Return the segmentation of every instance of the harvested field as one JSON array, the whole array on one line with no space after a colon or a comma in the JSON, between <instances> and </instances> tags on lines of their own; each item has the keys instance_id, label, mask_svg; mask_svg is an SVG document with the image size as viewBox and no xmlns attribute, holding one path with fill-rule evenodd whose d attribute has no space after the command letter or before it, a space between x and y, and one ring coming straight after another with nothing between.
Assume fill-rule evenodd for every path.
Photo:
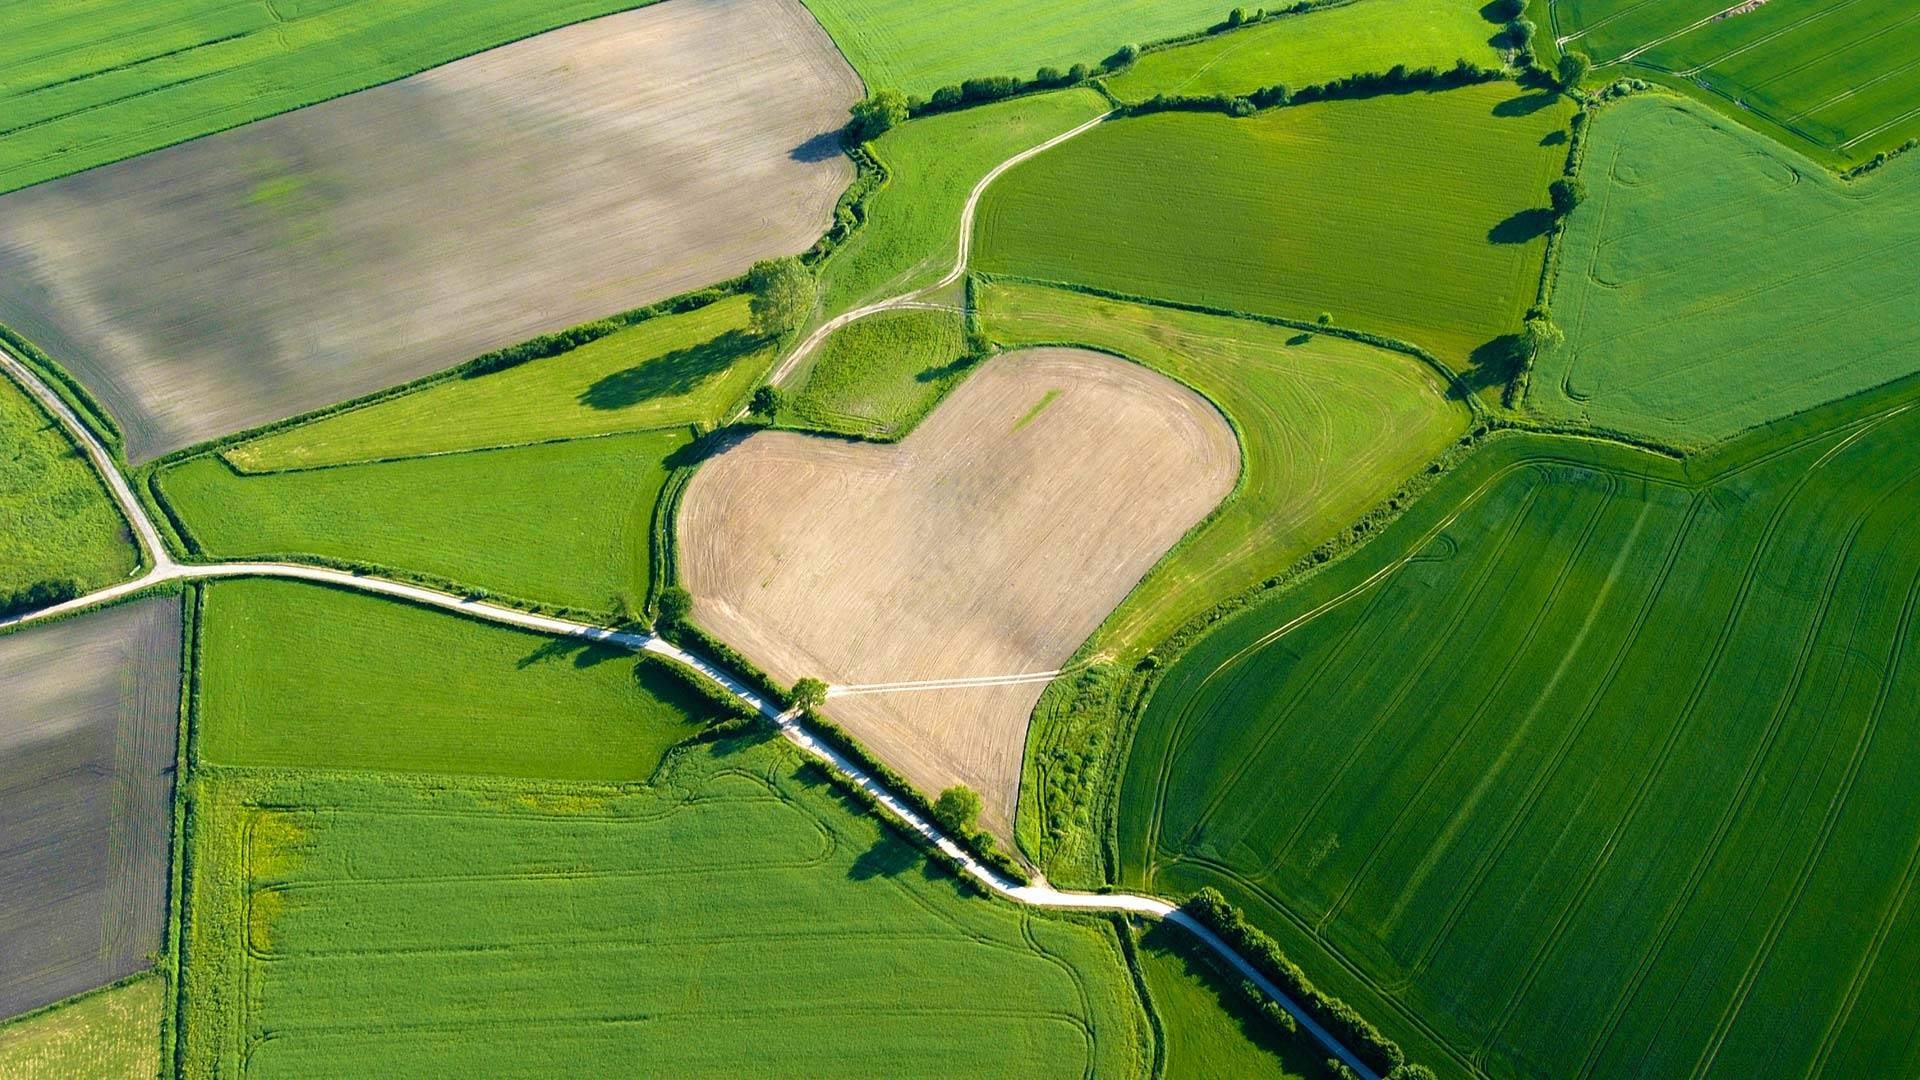
<instances>
[{"instance_id":1,"label":"harvested field","mask_svg":"<svg viewBox=\"0 0 1920 1080\"><path fill-rule=\"evenodd\" d=\"M0 825L0 1017L37 1008L138 972L162 946L180 682L180 601L174 597L138 601L0 638Z\"/></svg>"},{"instance_id":2,"label":"harvested field","mask_svg":"<svg viewBox=\"0 0 1920 1080\"><path fill-rule=\"evenodd\" d=\"M884 447L777 432L757 434L703 465L686 490L679 521L684 581L696 597L695 618L781 680L813 675L841 685L1044 672L1064 661L1166 550L1232 490L1241 462L1232 430L1211 403L1162 375L1104 355L1069 349L1038 349L999 356L983 365L905 441ZM929 791L964 781L986 798L985 824L1004 834L1010 828L1028 717L1042 682L986 688L836 697L831 714L905 775Z\"/></svg>"},{"instance_id":3,"label":"harvested field","mask_svg":"<svg viewBox=\"0 0 1920 1080\"><path fill-rule=\"evenodd\" d=\"M86 996L0 1028L0 1075L21 1080L154 1080L161 1068L161 1022L167 1006L166 979L150 974L115 988Z\"/></svg>"},{"instance_id":4,"label":"harvested field","mask_svg":"<svg viewBox=\"0 0 1920 1080\"><path fill-rule=\"evenodd\" d=\"M759 257L802 250L823 230L852 169L832 139L861 86L798 0L679 0L554 31L385 86L0 198L0 318L33 339L93 388L125 428L127 456L136 463L221 434L306 411L446 367L483 351L729 277Z\"/></svg>"}]
</instances>

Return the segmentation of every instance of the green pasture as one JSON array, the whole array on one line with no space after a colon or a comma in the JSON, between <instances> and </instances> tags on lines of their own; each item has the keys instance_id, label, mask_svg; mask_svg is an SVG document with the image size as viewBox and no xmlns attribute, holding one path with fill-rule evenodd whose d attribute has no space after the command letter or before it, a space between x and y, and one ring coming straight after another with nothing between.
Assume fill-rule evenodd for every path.
<instances>
[{"instance_id":1,"label":"green pasture","mask_svg":"<svg viewBox=\"0 0 1920 1080\"><path fill-rule=\"evenodd\" d=\"M1093 90L1073 89L924 117L892 129L871 145L889 171L889 180L868 202L866 223L824 264L820 272L825 314L830 316L870 301L931 284L953 266L958 242L958 222L967 196L979 179L1002 161L1101 114L1108 106Z\"/></svg>"},{"instance_id":2,"label":"green pasture","mask_svg":"<svg viewBox=\"0 0 1920 1080\"><path fill-rule=\"evenodd\" d=\"M1171 665L1143 713L1121 791L1117 837L1123 884L1173 896L1214 884L1243 906L1322 984L1442 1071L1516 1075L1905 1075L1920 1069L1916 875L1920 864L1920 806L1910 795L1920 752L1920 661L1912 626L1920 600L1920 539L1909 524L1920 493L1920 389L1909 384L1765 429L1685 465L1611 444L1542 435L1498 435L1371 544L1319 576L1228 622Z\"/></svg>"},{"instance_id":3,"label":"green pasture","mask_svg":"<svg viewBox=\"0 0 1920 1080\"><path fill-rule=\"evenodd\" d=\"M201 455L167 466L159 474L160 488L208 559L304 557L366 563L450 580L524 600L610 613L623 602L637 609L647 596L651 566L652 516L673 457L691 441L686 430L644 432L378 462L254 474L240 473L218 455Z\"/></svg>"},{"instance_id":4,"label":"green pasture","mask_svg":"<svg viewBox=\"0 0 1920 1080\"><path fill-rule=\"evenodd\" d=\"M751 334L746 297L732 297L685 314L659 316L565 353L483 375L450 378L417 390L276 432L227 448L222 454L240 469L253 472L368 461L694 424L716 426L727 418L773 361L774 344Z\"/></svg>"},{"instance_id":5,"label":"green pasture","mask_svg":"<svg viewBox=\"0 0 1920 1080\"><path fill-rule=\"evenodd\" d=\"M669 750L715 716L681 681L638 662L629 650L561 639L328 586L271 579L245 579L209 584L203 593L198 752L210 764L524 776L576 780L645 780Z\"/></svg>"},{"instance_id":6,"label":"green pasture","mask_svg":"<svg viewBox=\"0 0 1920 1080\"><path fill-rule=\"evenodd\" d=\"M1593 124L1582 173L1592 194L1569 221L1552 307L1568 341L1538 359L1527 399L1532 408L1554 418L1577 419L1682 445L1702 445L1772 419L1920 370L1920 324L1911 316L1920 304L1920 167L1905 159L1850 184L1695 105L1665 96L1643 96L1608 106Z\"/></svg>"},{"instance_id":7,"label":"green pasture","mask_svg":"<svg viewBox=\"0 0 1920 1080\"><path fill-rule=\"evenodd\" d=\"M1327 102L1277 109L1242 120L1218 114L1162 113L1110 123L1009 170L982 200L974 262L986 271L1306 320L1328 313L1336 325L1375 332L1425 347L1458 367L1484 362L1484 383L1504 383L1506 346L1535 295L1548 223L1547 186L1563 169L1567 100L1496 83L1445 91Z\"/></svg>"},{"instance_id":8,"label":"green pasture","mask_svg":"<svg viewBox=\"0 0 1920 1080\"><path fill-rule=\"evenodd\" d=\"M1185 931L1163 924L1151 924L1140 933L1137 948L1140 969L1165 1037L1165 1080L1216 1080L1220 1078L1334 1078L1334 1074L1324 1066L1324 1049L1306 1033L1288 1034L1254 1008L1234 977L1225 973L1216 958Z\"/></svg>"},{"instance_id":9,"label":"green pasture","mask_svg":"<svg viewBox=\"0 0 1920 1080\"><path fill-rule=\"evenodd\" d=\"M648 788L335 776L271 777L222 769L203 773L195 802L182 1034L185 1074L304 1077L362 1072L370 1061L395 1075L739 1077L753 1075L952 1076L957 1062L974 1075L1147 1076L1153 1039L1112 923L1055 916L982 899L833 788L821 769L769 734L687 747Z\"/></svg>"},{"instance_id":10,"label":"green pasture","mask_svg":"<svg viewBox=\"0 0 1920 1080\"><path fill-rule=\"evenodd\" d=\"M927 98L939 87L979 76L1012 75L1030 78L1041 65L1065 70L1075 63L1097 64L1121 47L1200 30L1223 20L1227 10L1215 0L1117 0L1095 5L1076 0L976 0L962 4L928 5L922 0L810 0L808 6L870 89L892 88Z\"/></svg>"},{"instance_id":11,"label":"green pasture","mask_svg":"<svg viewBox=\"0 0 1920 1080\"><path fill-rule=\"evenodd\" d=\"M85 591L116 583L126 578L139 561L126 526L89 460L61 427L12 381L0 375L0 596L46 579L71 578Z\"/></svg>"},{"instance_id":12,"label":"green pasture","mask_svg":"<svg viewBox=\"0 0 1920 1080\"><path fill-rule=\"evenodd\" d=\"M63 0L0 5L0 70L11 73L0 87L0 192L13 190L392 80L475 52L597 15L644 5L634 0L468 0L452 5L431 0L151 0Z\"/></svg>"},{"instance_id":13,"label":"green pasture","mask_svg":"<svg viewBox=\"0 0 1920 1080\"><path fill-rule=\"evenodd\" d=\"M1564 48L1587 51L1601 75L1650 75L1710 102L1729 115L1838 165L1859 162L1920 135L1920 66L1911 61L1920 51L1920 11L1904 0L1816 0L1764 3L1733 13L1719 0L1676 0L1655 4L1631 0L1546 0L1546 18L1553 36L1567 38Z\"/></svg>"},{"instance_id":14,"label":"green pasture","mask_svg":"<svg viewBox=\"0 0 1920 1080\"><path fill-rule=\"evenodd\" d=\"M84 996L15 1021L0 1024L0 1075L21 1080L152 1080L161 1071L161 1020L168 1004L165 979L152 975Z\"/></svg>"},{"instance_id":15,"label":"green pasture","mask_svg":"<svg viewBox=\"0 0 1920 1080\"><path fill-rule=\"evenodd\" d=\"M783 425L872 438L898 438L910 430L970 371L961 316L957 312L908 309L885 312L847 324L828 337L812 363L806 380L779 419Z\"/></svg>"},{"instance_id":16,"label":"green pasture","mask_svg":"<svg viewBox=\"0 0 1920 1080\"><path fill-rule=\"evenodd\" d=\"M1474 4L1453 0L1357 0L1349 4L1270 20L1192 44L1143 55L1133 66L1106 80L1107 87L1122 100L1137 103L1157 95L1245 95L1257 89L1283 83L1295 88L1358 73L1386 71L1396 66L1450 68L1461 58L1486 66L1497 66L1502 59L1489 41L1502 29L1482 18Z\"/></svg>"}]
</instances>

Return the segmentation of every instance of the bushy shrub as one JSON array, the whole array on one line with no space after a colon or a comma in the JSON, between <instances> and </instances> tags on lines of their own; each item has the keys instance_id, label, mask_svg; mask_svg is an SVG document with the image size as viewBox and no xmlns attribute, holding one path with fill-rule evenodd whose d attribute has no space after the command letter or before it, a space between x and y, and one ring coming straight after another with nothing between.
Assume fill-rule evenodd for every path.
<instances>
[{"instance_id":1,"label":"bushy shrub","mask_svg":"<svg viewBox=\"0 0 1920 1080\"><path fill-rule=\"evenodd\" d=\"M1583 180L1576 176L1555 179L1549 186L1549 195L1552 207L1556 214L1563 217L1569 214L1586 198L1587 192Z\"/></svg>"},{"instance_id":2,"label":"bushy shrub","mask_svg":"<svg viewBox=\"0 0 1920 1080\"><path fill-rule=\"evenodd\" d=\"M674 586L661 591L658 603L658 625L664 628L678 628L685 624L692 611L693 599L689 591L682 587Z\"/></svg>"},{"instance_id":3,"label":"bushy shrub","mask_svg":"<svg viewBox=\"0 0 1920 1080\"><path fill-rule=\"evenodd\" d=\"M769 384L762 384L754 390L749 402L749 413L771 422L776 420L784 402L784 396L777 388Z\"/></svg>"},{"instance_id":4,"label":"bushy shrub","mask_svg":"<svg viewBox=\"0 0 1920 1080\"><path fill-rule=\"evenodd\" d=\"M943 790L934 804L934 819L943 828L952 833L962 836L969 836L973 831L982 807L981 797L976 791L964 785L956 785Z\"/></svg>"},{"instance_id":5,"label":"bushy shrub","mask_svg":"<svg viewBox=\"0 0 1920 1080\"><path fill-rule=\"evenodd\" d=\"M864 142L878 137L909 117L908 101L898 90L881 89L850 107L851 118L848 127L848 134L856 142Z\"/></svg>"},{"instance_id":6,"label":"bushy shrub","mask_svg":"<svg viewBox=\"0 0 1920 1080\"><path fill-rule=\"evenodd\" d=\"M0 593L0 619L45 608L77 598L81 595L78 583L71 578L49 578L35 582L7 593Z\"/></svg>"},{"instance_id":7,"label":"bushy shrub","mask_svg":"<svg viewBox=\"0 0 1920 1080\"><path fill-rule=\"evenodd\" d=\"M1561 55L1557 63L1556 72L1561 88L1569 90L1577 86L1591 69L1591 59L1584 53L1574 50L1569 50Z\"/></svg>"}]
</instances>

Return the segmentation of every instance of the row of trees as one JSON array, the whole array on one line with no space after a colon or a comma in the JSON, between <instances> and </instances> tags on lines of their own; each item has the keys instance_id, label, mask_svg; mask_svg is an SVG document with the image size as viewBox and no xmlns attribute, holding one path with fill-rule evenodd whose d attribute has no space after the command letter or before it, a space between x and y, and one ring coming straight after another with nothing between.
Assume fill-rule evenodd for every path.
<instances>
[{"instance_id":1,"label":"row of trees","mask_svg":"<svg viewBox=\"0 0 1920 1080\"><path fill-rule=\"evenodd\" d=\"M0 594L0 619L48 607L74 599L81 595L78 583L70 578L49 578Z\"/></svg>"}]
</instances>

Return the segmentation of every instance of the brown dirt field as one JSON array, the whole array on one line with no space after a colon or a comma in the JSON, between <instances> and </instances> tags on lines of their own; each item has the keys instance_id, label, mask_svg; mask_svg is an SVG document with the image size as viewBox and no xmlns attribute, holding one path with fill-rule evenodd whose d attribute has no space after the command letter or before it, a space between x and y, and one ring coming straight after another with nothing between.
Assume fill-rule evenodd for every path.
<instances>
[{"instance_id":1,"label":"brown dirt field","mask_svg":"<svg viewBox=\"0 0 1920 1080\"><path fill-rule=\"evenodd\" d=\"M0 636L0 848L0 1018L28 1011L143 970L160 947L167 899L171 803L180 688L181 600L169 596L133 602L47 626Z\"/></svg>"},{"instance_id":2,"label":"brown dirt field","mask_svg":"<svg viewBox=\"0 0 1920 1080\"><path fill-rule=\"evenodd\" d=\"M763 257L802 251L824 230L852 171L834 138L862 84L799 0L675 0L550 32L364 92L0 197L0 319L34 340L94 389L125 428L127 457L135 464L206 439L334 403L447 367L490 349L724 279Z\"/></svg>"},{"instance_id":3,"label":"brown dirt field","mask_svg":"<svg viewBox=\"0 0 1920 1080\"><path fill-rule=\"evenodd\" d=\"M811 675L842 685L1035 672L1060 666L1166 550L1232 490L1240 468L1238 445L1229 424L1205 398L1155 372L1112 357L1075 349L1035 349L1003 355L982 366L904 442L881 447L773 431L754 435L705 462L685 492L678 523L684 577L700 623L783 681ZM1011 829L1027 723L1044 681L1020 685L834 697L828 713L927 792L966 782L984 796L983 824L1005 836Z\"/></svg>"}]
</instances>

